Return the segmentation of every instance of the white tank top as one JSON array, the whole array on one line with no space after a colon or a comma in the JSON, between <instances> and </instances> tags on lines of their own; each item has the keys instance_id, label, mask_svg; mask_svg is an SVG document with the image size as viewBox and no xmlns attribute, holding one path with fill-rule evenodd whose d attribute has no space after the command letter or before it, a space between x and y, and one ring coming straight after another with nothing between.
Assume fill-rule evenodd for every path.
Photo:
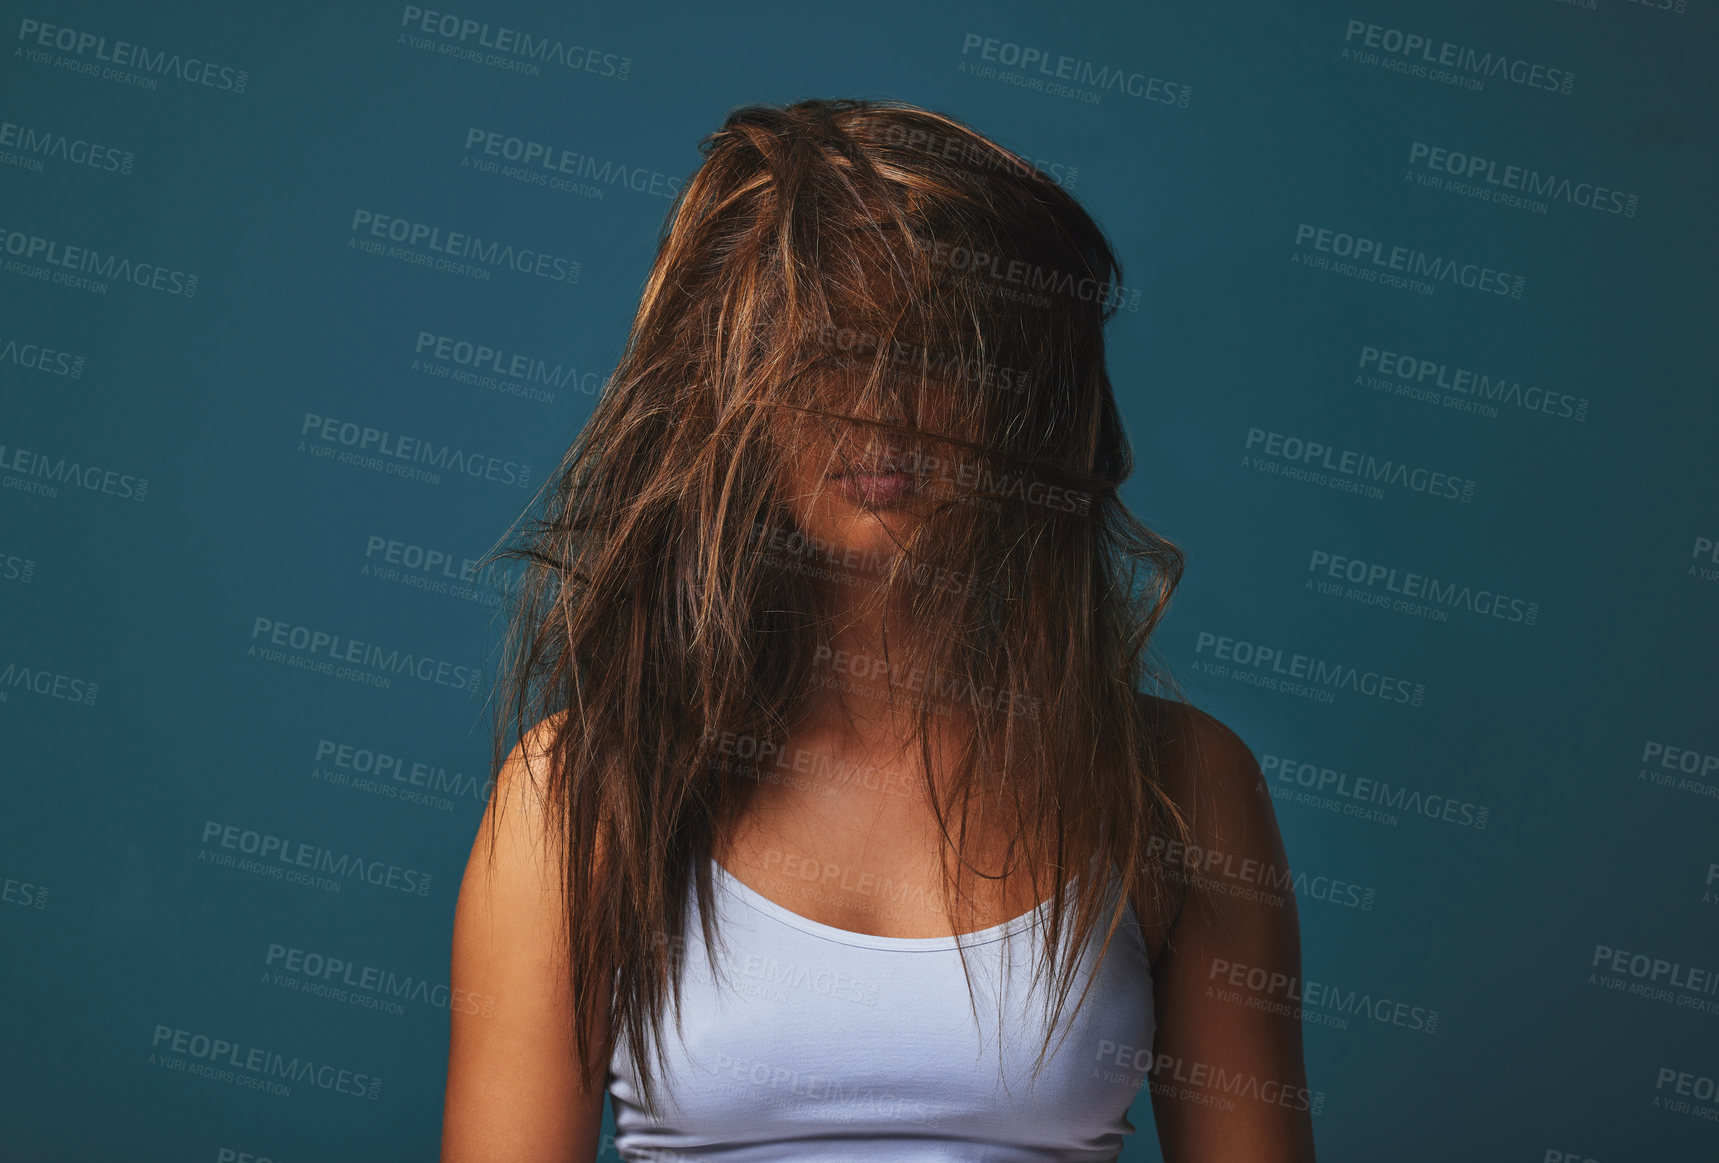
<instances>
[{"instance_id":1,"label":"white tank top","mask_svg":"<svg viewBox=\"0 0 1719 1163\"><path fill-rule=\"evenodd\" d=\"M712 977L692 889L689 896L680 1032L672 1007L664 1017L666 1052L658 1087L663 1117L654 1122L642 1110L622 1031L608 1073L619 1155L625 1159L994 1161L1113 1160L1134 1128L1126 1114L1144 1080L1155 1028L1150 962L1130 903L1084 1005L1072 1007L1091 975L1103 928L1088 943L1042 1074L1030 1079L1045 1034L1047 980L1027 993L1052 901L1005 923L961 937L973 975L976 1023L954 937L906 938L866 935L810 920L765 897L712 861L721 983ZM1113 874L1108 889L1112 906L1120 883Z\"/></svg>"}]
</instances>

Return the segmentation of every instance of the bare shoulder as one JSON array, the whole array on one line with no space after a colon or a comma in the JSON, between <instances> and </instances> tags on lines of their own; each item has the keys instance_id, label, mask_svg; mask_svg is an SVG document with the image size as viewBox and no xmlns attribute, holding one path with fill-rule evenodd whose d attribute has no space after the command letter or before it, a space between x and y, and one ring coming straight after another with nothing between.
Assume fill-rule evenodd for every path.
<instances>
[{"instance_id":1,"label":"bare shoulder","mask_svg":"<svg viewBox=\"0 0 1719 1163\"><path fill-rule=\"evenodd\" d=\"M1200 892L1204 906L1236 907L1262 879L1286 877L1289 866L1273 803L1256 756L1237 732L1208 712L1184 703L1142 695L1158 751L1158 776L1162 789L1188 824L1188 835L1159 837L1155 850L1162 866L1177 872L1171 923L1181 916L1187 890L1195 882L1216 892Z\"/></svg>"},{"instance_id":2,"label":"bare shoulder","mask_svg":"<svg viewBox=\"0 0 1719 1163\"><path fill-rule=\"evenodd\" d=\"M528 730L496 772L495 787L474 840L455 910L451 965L452 990L462 1004L450 1006L449 1070L444 1105L442 1163L510 1163L549 1158L594 1160L603 1107L602 1063L589 1078L580 1076L574 1051L560 856L547 795L559 719L548 719ZM606 1018L591 1032L600 1039L606 1030Z\"/></svg>"},{"instance_id":3,"label":"bare shoulder","mask_svg":"<svg viewBox=\"0 0 1719 1163\"><path fill-rule=\"evenodd\" d=\"M546 718L526 730L494 773L489 798L472 844L465 885L489 895L499 891L513 893L529 881L546 882L557 866L551 796L555 744L566 715L562 713Z\"/></svg>"},{"instance_id":4,"label":"bare shoulder","mask_svg":"<svg viewBox=\"0 0 1719 1163\"><path fill-rule=\"evenodd\" d=\"M1166 791L1182 810L1198 815L1209 812L1245 810L1245 804L1264 793L1258 761L1245 741L1231 728L1211 714L1189 704L1138 693L1159 750L1161 775Z\"/></svg>"},{"instance_id":5,"label":"bare shoulder","mask_svg":"<svg viewBox=\"0 0 1719 1163\"><path fill-rule=\"evenodd\" d=\"M500 801L505 807L537 805L539 810L548 785L548 780L557 742L567 720L567 712L561 710L540 721L523 733L495 774L496 793L491 802Z\"/></svg>"},{"instance_id":6,"label":"bare shoulder","mask_svg":"<svg viewBox=\"0 0 1719 1163\"><path fill-rule=\"evenodd\" d=\"M1165 792L1189 819L1192 850L1165 853L1168 877L1188 890L1165 926L1152 970L1155 1015L1152 1107L1165 1160L1240 1159L1309 1163L1315 1158L1298 1009L1254 1002L1271 1001L1265 993L1213 987L1221 972L1225 983L1301 979L1299 920L1294 892L1278 890L1289 883L1289 868L1270 793L1255 757L1237 733L1212 715L1186 704L1143 697L1143 708L1152 720ZM1213 1102L1214 1090L1185 1084L1184 1065L1201 1063L1211 1076L1269 1080L1255 1097Z\"/></svg>"}]
</instances>

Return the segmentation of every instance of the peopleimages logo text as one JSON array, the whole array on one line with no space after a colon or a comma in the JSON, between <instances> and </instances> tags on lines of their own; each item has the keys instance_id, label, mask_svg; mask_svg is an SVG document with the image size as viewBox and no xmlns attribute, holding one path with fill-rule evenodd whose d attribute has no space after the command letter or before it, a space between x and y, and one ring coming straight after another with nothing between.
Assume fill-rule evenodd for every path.
<instances>
[{"instance_id":1,"label":"peopleimages logo text","mask_svg":"<svg viewBox=\"0 0 1719 1163\"><path fill-rule=\"evenodd\" d=\"M1406 59L1415 59L1425 64L1491 78L1502 78L1516 84L1569 95L1573 86L1574 72L1551 67L1505 53L1479 50L1472 47L1422 34L1352 19L1347 22L1344 39L1346 43L1360 42L1362 46Z\"/></svg>"},{"instance_id":2,"label":"peopleimages logo text","mask_svg":"<svg viewBox=\"0 0 1719 1163\"><path fill-rule=\"evenodd\" d=\"M263 643L315 659L352 664L393 675L406 675L425 682L476 692L482 673L479 669L428 656L351 638L341 635L264 616L254 618L251 636L253 643Z\"/></svg>"},{"instance_id":3,"label":"peopleimages logo text","mask_svg":"<svg viewBox=\"0 0 1719 1163\"><path fill-rule=\"evenodd\" d=\"M202 841L253 858L260 863L309 870L336 878L342 883L361 882L410 895L427 896L432 882L431 874L377 859L367 859L361 856L213 820L206 820L202 829Z\"/></svg>"},{"instance_id":4,"label":"peopleimages logo text","mask_svg":"<svg viewBox=\"0 0 1719 1163\"><path fill-rule=\"evenodd\" d=\"M1201 659L1211 658L1274 677L1301 679L1327 688L1350 691L1386 701L1422 706L1426 685L1369 668L1287 650L1279 647L1202 630L1196 633L1195 657Z\"/></svg>"},{"instance_id":5,"label":"peopleimages logo text","mask_svg":"<svg viewBox=\"0 0 1719 1163\"><path fill-rule=\"evenodd\" d=\"M306 1083L327 1091L372 1100L378 1099L382 1080L376 1075L297 1055L290 1056L264 1048L179 1027L156 1024L151 1041L151 1062L159 1055L177 1054L209 1065L246 1073L278 1084L283 1081Z\"/></svg>"},{"instance_id":6,"label":"peopleimages logo text","mask_svg":"<svg viewBox=\"0 0 1719 1163\"><path fill-rule=\"evenodd\" d=\"M56 51L157 77L170 77L192 84L240 93L246 91L248 71L121 40L109 41L107 37L86 31L49 24L23 17L19 23L18 42Z\"/></svg>"},{"instance_id":7,"label":"peopleimages logo text","mask_svg":"<svg viewBox=\"0 0 1719 1163\"><path fill-rule=\"evenodd\" d=\"M1483 264L1464 262L1399 245L1386 245L1378 240L1304 223L1297 223L1294 246L1327 253L1358 263L1365 263L1436 282L1441 282L1521 300L1525 286L1525 277Z\"/></svg>"},{"instance_id":8,"label":"peopleimages logo text","mask_svg":"<svg viewBox=\"0 0 1719 1163\"><path fill-rule=\"evenodd\" d=\"M350 225L352 233L429 251L477 264L480 269L509 269L555 282L577 285L582 269L581 261L529 247L521 247L419 221L360 208L354 210Z\"/></svg>"},{"instance_id":9,"label":"peopleimages logo text","mask_svg":"<svg viewBox=\"0 0 1719 1163\"><path fill-rule=\"evenodd\" d=\"M523 488L531 485L531 466L496 456L374 426L306 411L301 422L300 436L314 442L340 446L388 460L426 466L431 469Z\"/></svg>"},{"instance_id":10,"label":"peopleimages logo text","mask_svg":"<svg viewBox=\"0 0 1719 1163\"><path fill-rule=\"evenodd\" d=\"M17 474L17 484L8 479L5 487L57 495L57 486L65 485L142 503L148 496L148 479L135 474L16 446L0 443L0 473Z\"/></svg>"},{"instance_id":11,"label":"peopleimages logo text","mask_svg":"<svg viewBox=\"0 0 1719 1163\"><path fill-rule=\"evenodd\" d=\"M1639 195L1590 182L1542 172L1532 167L1506 163L1462 151L1415 141L1410 145L1408 165L1529 196L1560 201L1599 212L1635 218L1639 207Z\"/></svg>"},{"instance_id":12,"label":"peopleimages logo text","mask_svg":"<svg viewBox=\"0 0 1719 1163\"><path fill-rule=\"evenodd\" d=\"M105 281L125 283L144 289L191 299L196 296L200 276L177 268L5 226L0 226L0 253L24 263L35 263L64 272L73 272Z\"/></svg>"},{"instance_id":13,"label":"peopleimages logo text","mask_svg":"<svg viewBox=\"0 0 1719 1163\"><path fill-rule=\"evenodd\" d=\"M9 120L0 120L0 147L8 151L16 151L38 164L34 167L39 172L41 159L55 160L101 172L116 172L123 175L132 174L136 156L133 152L54 130L42 129Z\"/></svg>"},{"instance_id":14,"label":"peopleimages logo text","mask_svg":"<svg viewBox=\"0 0 1719 1163\"><path fill-rule=\"evenodd\" d=\"M1352 449L1334 447L1323 442L1249 426L1243 446L1250 451L1302 466L1316 466L1326 472L1404 488L1430 496L1465 503L1472 502L1475 484L1472 479Z\"/></svg>"},{"instance_id":15,"label":"peopleimages logo text","mask_svg":"<svg viewBox=\"0 0 1719 1163\"><path fill-rule=\"evenodd\" d=\"M1113 90L1143 99L1183 108L1188 107L1192 86L1063 55L1054 56L1042 49L969 32L963 36L962 55L976 54L980 59L1012 68L1035 71L1043 77L1100 90Z\"/></svg>"},{"instance_id":16,"label":"peopleimages logo text","mask_svg":"<svg viewBox=\"0 0 1719 1163\"><path fill-rule=\"evenodd\" d=\"M606 52L525 31L411 4L403 5L400 27L415 33L439 38L449 44L485 50L541 65L557 66L572 72L584 72L616 80L627 80L632 58L611 52Z\"/></svg>"}]
</instances>

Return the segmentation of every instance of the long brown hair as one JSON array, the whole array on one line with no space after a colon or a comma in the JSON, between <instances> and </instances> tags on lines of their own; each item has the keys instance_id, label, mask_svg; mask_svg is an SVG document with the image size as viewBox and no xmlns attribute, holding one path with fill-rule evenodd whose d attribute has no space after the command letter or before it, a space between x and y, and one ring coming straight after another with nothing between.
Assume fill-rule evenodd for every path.
<instances>
[{"instance_id":1,"label":"long brown hair","mask_svg":"<svg viewBox=\"0 0 1719 1163\"><path fill-rule=\"evenodd\" d=\"M1006 866L1025 866L1053 899L1041 965L1056 966L1056 1013L1061 1015L1077 966L1058 944L1083 945L1102 922L1106 952L1126 901L1105 910L1102 879L1081 875L1099 857L1127 873L1138 900L1158 900L1169 882L1154 857L1189 841L1189 823L1162 789L1156 730L1141 689L1176 689L1147 647L1184 568L1182 551L1135 520L1116 495L1134 465L1105 366L1103 328L1125 295L1118 261L1100 228L1067 192L1027 161L948 116L898 102L839 99L738 107L698 146L704 159L672 204L624 351L589 420L537 497L544 510L501 555L526 562L511 604L493 762L534 724L554 721L541 790L559 836L576 1047L584 1076L610 1057L623 1031L648 1102L666 1005L679 997L688 890L696 891L707 944L713 945L711 847L739 817L758 781L718 755L718 739L784 739L817 689L826 631L818 549L796 530L782 487L796 432L859 425L913 453L928 511L877 579L910 605L918 636L889 652L887 673L931 676L886 686L910 711L945 845L944 890L953 929L967 874L995 879L966 858L977 823L1010 829ZM930 724L955 704L969 741L955 764L933 763ZM612 1005L608 1040L592 1046L593 1017Z\"/></svg>"}]
</instances>

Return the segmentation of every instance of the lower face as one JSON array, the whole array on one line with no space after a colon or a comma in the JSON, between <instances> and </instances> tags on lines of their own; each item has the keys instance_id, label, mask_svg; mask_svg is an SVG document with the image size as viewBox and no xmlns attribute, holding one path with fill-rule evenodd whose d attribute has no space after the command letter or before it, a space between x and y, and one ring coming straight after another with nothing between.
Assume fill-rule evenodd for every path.
<instances>
[{"instance_id":1,"label":"lower face","mask_svg":"<svg viewBox=\"0 0 1719 1163\"><path fill-rule=\"evenodd\" d=\"M787 497L800 532L831 547L832 552L893 553L923 518L919 476L906 468L899 445L864 424L841 425L832 432L827 424L815 422L801 426L801 437L791 451Z\"/></svg>"}]
</instances>

